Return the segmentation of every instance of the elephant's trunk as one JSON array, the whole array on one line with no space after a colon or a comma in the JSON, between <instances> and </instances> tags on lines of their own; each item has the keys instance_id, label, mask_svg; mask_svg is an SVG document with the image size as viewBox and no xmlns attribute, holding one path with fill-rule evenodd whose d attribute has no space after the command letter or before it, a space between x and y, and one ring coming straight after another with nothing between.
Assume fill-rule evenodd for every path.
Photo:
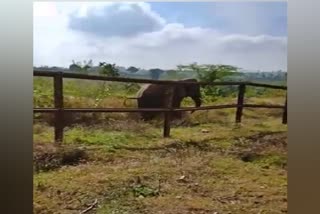
<instances>
[{"instance_id":1,"label":"elephant's trunk","mask_svg":"<svg viewBox=\"0 0 320 214\"><path fill-rule=\"evenodd\" d=\"M202 103L201 98L199 97L192 97L192 98L195 103L195 107L200 107ZM194 111L191 111L192 114L195 110L192 110Z\"/></svg>"}]
</instances>

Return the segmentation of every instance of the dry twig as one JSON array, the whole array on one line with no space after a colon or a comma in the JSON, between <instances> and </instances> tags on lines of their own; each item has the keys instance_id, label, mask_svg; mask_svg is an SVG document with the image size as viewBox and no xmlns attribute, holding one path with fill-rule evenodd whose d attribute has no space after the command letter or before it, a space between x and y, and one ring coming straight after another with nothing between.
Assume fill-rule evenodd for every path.
<instances>
[{"instance_id":1,"label":"dry twig","mask_svg":"<svg viewBox=\"0 0 320 214\"><path fill-rule=\"evenodd\" d=\"M96 198L93 204L92 204L86 209L80 212L80 214L82 214L86 213L91 210L97 205L98 201Z\"/></svg>"}]
</instances>

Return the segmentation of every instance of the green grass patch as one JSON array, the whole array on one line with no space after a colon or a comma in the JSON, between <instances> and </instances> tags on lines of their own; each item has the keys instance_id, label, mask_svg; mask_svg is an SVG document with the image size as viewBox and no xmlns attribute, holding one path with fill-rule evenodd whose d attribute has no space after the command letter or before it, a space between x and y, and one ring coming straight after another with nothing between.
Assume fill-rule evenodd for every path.
<instances>
[{"instance_id":1,"label":"green grass patch","mask_svg":"<svg viewBox=\"0 0 320 214\"><path fill-rule=\"evenodd\" d=\"M182 124L173 123L169 140L162 138L163 129L161 120L150 123L141 122L134 115L124 114L79 114L66 118L70 123L65 129L63 146L85 150L87 157L84 162L76 162L76 164L62 164L64 152L57 147L53 147L53 128L45 123L53 120L42 116L42 123L35 119L33 129L35 157L44 157L39 167L46 168L46 163L50 169L34 173L34 213L78 213L84 210L97 199L99 205L92 209L92 213L132 213L136 214L153 213L237 213L241 214L272 213L285 213L287 204L286 198L287 180L285 164L287 159L285 135L274 133L287 131L287 126L281 124L281 111L261 109L245 109L241 124L235 124L235 109L225 109L221 110L200 111L187 115ZM103 87L102 82L70 80L65 80L65 107L123 107L123 97L134 95L137 89L136 85L112 84ZM49 107L52 103L52 81L44 78L35 78L34 93L34 107ZM260 91L258 97L255 90L249 89L246 103L280 104L284 101L282 92ZM235 93L221 97L205 97L205 105L229 104L237 102ZM255 155L251 161L244 161L240 158L247 153ZM194 106L192 99L184 99L183 106ZM136 103L130 101L130 106L134 107ZM271 98L274 94L279 97Z\"/></svg>"}]
</instances>

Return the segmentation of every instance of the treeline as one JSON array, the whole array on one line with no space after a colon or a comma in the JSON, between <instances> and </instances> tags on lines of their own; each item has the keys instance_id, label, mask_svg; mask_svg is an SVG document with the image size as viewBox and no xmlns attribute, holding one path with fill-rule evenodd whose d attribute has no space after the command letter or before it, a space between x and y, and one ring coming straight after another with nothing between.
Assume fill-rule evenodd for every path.
<instances>
[{"instance_id":1,"label":"treeline","mask_svg":"<svg viewBox=\"0 0 320 214\"><path fill-rule=\"evenodd\" d=\"M177 68L169 70L164 70L157 68L146 70L131 66L127 68L104 62L101 62L95 67L91 61L80 63L72 62L68 68L41 66L43 67L34 67L38 69L54 71L73 72L97 75L114 76L148 79L164 79L177 80L187 78L195 78L201 81L207 82L228 81L241 81L264 82L280 85L286 85L286 72L279 71L269 72L246 72L234 66L226 65L199 64L195 63L187 65L179 65ZM117 83L110 83L102 82L101 84L93 85L94 90L91 90L87 87L84 93L94 97L95 97L95 105L98 105L105 98L109 96L134 94L140 89L140 85L136 83L125 83L121 84ZM238 92L238 86L207 86L201 88L201 93L205 102L211 102L223 97L236 97ZM246 97L273 96L283 95L283 91L270 90L265 88L247 87L246 90ZM35 94L40 93L41 97L44 98L44 92L40 85L42 84L47 85L40 80L37 83L39 87L36 84ZM77 94L76 91L82 91L81 86L68 82L67 88L73 88L72 93Z\"/></svg>"},{"instance_id":2,"label":"treeline","mask_svg":"<svg viewBox=\"0 0 320 214\"><path fill-rule=\"evenodd\" d=\"M133 78L154 79L166 79L175 80L187 78L194 78L201 79L201 76L211 76L211 79L205 79L211 81L223 80L234 81L244 81L267 82L275 82L285 84L287 75L287 72L279 70L280 71L252 71L242 70L236 67L227 65L200 65L196 63L185 65L180 65L174 69L166 70L158 68L146 69L139 68L132 66L128 67L118 66L117 65L104 62L99 63L99 65L94 65L91 59L90 61L78 62L72 61L68 68L54 66L52 67L47 66L33 67L38 69L54 71L75 72L79 72L89 74L98 75L117 76ZM224 67L225 71L220 69Z\"/></svg>"}]
</instances>

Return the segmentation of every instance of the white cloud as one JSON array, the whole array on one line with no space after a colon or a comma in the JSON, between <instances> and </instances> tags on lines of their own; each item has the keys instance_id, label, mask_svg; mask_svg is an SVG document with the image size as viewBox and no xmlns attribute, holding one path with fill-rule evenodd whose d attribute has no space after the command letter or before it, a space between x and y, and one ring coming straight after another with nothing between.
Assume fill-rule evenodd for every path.
<instances>
[{"instance_id":1,"label":"white cloud","mask_svg":"<svg viewBox=\"0 0 320 214\"><path fill-rule=\"evenodd\" d=\"M71 29L80 31L103 37L118 36L123 36L123 37L136 35L140 33L150 32L161 29L165 25L165 20L151 10L151 8L145 3L115 3L111 4L102 6L98 9L93 7L86 10L82 16L76 16L72 15L70 18L70 23L69 25Z\"/></svg>"},{"instance_id":2,"label":"white cloud","mask_svg":"<svg viewBox=\"0 0 320 214\"><path fill-rule=\"evenodd\" d=\"M146 68L152 68L157 67L165 69L174 67L179 64L196 62L201 63L223 63L230 64L249 69L271 70L278 69L286 69L287 65L287 42L286 38L263 35L259 36L237 35L227 35L213 29L205 28L188 28L178 23L166 23L164 19L160 17L154 12L150 8L147 3L133 3L126 8L122 6L120 10L121 14L129 10L135 5L145 12L141 13L131 13L137 16L146 15L152 20L158 20L154 23L160 23L161 28L149 28L147 32L141 30L139 33L124 37L114 36L102 36L103 34L82 33L78 31L71 30L68 26L70 20L68 15L76 13L80 16L88 18L88 14L98 11L96 15L104 16L105 9L101 9L101 4L83 3L70 3L65 6L65 3L56 3L50 6L50 10L55 11L48 16L44 16L38 11L40 7L35 7L34 24L34 65L45 65L68 66L74 58L78 61L91 59L95 62L104 61L115 63L124 66L136 66ZM113 32L124 32L120 30L128 23L119 24L119 21L128 22L128 19L103 19L108 23L104 23L105 26L112 24L121 28ZM114 7L113 3L102 3L107 7Z\"/></svg>"}]
</instances>

